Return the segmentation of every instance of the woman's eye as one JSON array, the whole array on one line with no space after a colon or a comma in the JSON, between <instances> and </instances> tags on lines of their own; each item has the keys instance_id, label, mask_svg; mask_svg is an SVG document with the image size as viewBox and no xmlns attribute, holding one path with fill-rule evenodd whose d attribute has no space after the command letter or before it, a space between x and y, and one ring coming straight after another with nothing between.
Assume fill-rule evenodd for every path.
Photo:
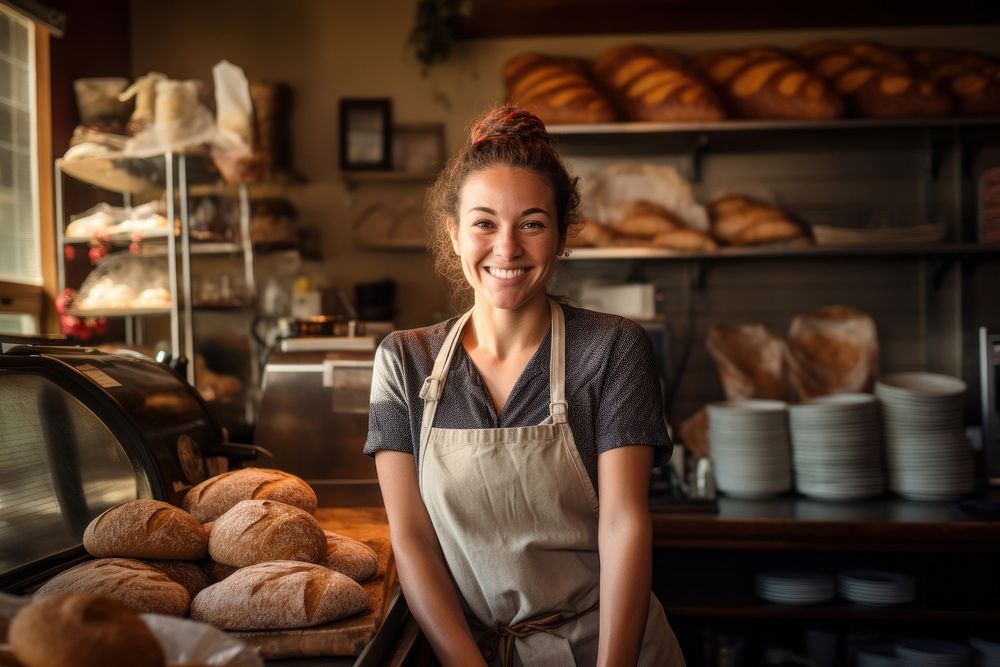
<instances>
[{"instance_id":1,"label":"woman's eye","mask_svg":"<svg viewBox=\"0 0 1000 667\"><path fill-rule=\"evenodd\" d=\"M526 221L522 226L527 229L543 229L545 226L543 222L537 221Z\"/></svg>"},{"instance_id":2,"label":"woman's eye","mask_svg":"<svg viewBox=\"0 0 1000 667\"><path fill-rule=\"evenodd\" d=\"M483 219L485 220L478 220L473 223L474 227L484 228L488 228L492 227L492 221Z\"/></svg>"}]
</instances>

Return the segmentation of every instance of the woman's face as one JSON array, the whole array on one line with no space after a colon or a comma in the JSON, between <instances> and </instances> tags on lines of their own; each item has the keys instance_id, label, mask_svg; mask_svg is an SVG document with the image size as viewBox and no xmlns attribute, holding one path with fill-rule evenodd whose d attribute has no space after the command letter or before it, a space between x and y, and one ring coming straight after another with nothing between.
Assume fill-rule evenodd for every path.
<instances>
[{"instance_id":1,"label":"woman's face","mask_svg":"<svg viewBox=\"0 0 1000 667\"><path fill-rule=\"evenodd\" d=\"M476 292L476 304L488 304L498 309L516 310L545 297L545 286L553 272L557 255L561 253L563 244L560 240L553 192L547 182L530 170L503 166L496 166L468 175L460 194L458 211L459 219L448 223L454 249L460 257L464 276Z\"/></svg>"}]
</instances>

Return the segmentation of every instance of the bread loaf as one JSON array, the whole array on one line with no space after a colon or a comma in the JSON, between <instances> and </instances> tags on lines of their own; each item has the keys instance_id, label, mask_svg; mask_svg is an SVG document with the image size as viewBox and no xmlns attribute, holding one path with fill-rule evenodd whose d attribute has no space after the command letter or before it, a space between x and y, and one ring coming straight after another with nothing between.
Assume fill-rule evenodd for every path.
<instances>
[{"instance_id":1,"label":"bread loaf","mask_svg":"<svg viewBox=\"0 0 1000 667\"><path fill-rule=\"evenodd\" d=\"M224 580L205 589L196 597L191 606L191 618L205 621L227 630L253 630L284 629L313 626L333 621L366 610L369 605L367 594L360 585L348 577L323 566L299 562L279 560L261 563L242 568Z\"/></svg>"},{"instance_id":2,"label":"bread loaf","mask_svg":"<svg viewBox=\"0 0 1000 667\"><path fill-rule=\"evenodd\" d=\"M358 582L365 581L375 576L378 572L378 557L375 551L365 544L355 539L330 531L324 531L327 541L327 559L326 564L332 569L345 575Z\"/></svg>"},{"instance_id":3,"label":"bread loaf","mask_svg":"<svg viewBox=\"0 0 1000 667\"><path fill-rule=\"evenodd\" d=\"M207 553L208 538L206 532L195 518L186 512L167 503L149 499L138 499L110 508L91 521L83 534L83 546L94 557L145 558L179 560L196 560L204 557Z\"/></svg>"},{"instance_id":4,"label":"bread loaf","mask_svg":"<svg viewBox=\"0 0 1000 667\"><path fill-rule=\"evenodd\" d=\"M839 117L843 110L842 102L822 78L809 71L793 58L778 49L768 48L755 48L742 51L726 52L710 52L699 57L695 61L712 81L725 91L727 101L737 117L752 119L808 120L825 120Z\"/></svg>"},{"instance_id":5,"label":"bread loaf","mask_svg":"<svg viewBox=\"0 0 1000 667\"><path fill-rule=\"evenodd\" d=\"M903 56L886 47L869 42L849 42L823 41L804 45L797 53L811 65L815 71L830 81L838 93L849 99L852 112L858 116L875 118L936 117L948 115L952 109L952 101L933 81L914 72Z\"/></svg>"},{"instance_id":6,"label":"bread loaf","mask_svg":"<svg viewBox=\"0 0 1000 667\"><path fill-rule=\"evenodd\" d=\"M622 217L611 223L610 227L617 234L647 240L669 231L676 229L684 225L664 206L644 200L637 200L624 207Z\"/></svg>"},{"instance_id":7,"label":"bread loaf","mask_svg":"<svg viewBox=\"0 0 1000 667\"><path fill-rule=\"evenodd\" d=\"M845 392L870 392L879 366L879 348L875 323L869 315L850 306L827 306L798 316L792 321L788 335L789 362L791 381L802 400L822 395Z\"/></svg>"},{"instance_id":8,"label":"bread loaf","mask_svg":"<svg viewBox=\"0 0 1000 667\"><path fill-rule=\"evenodd\" d=\"M172 560L145 560L144 562L158 570L174 581L183 586L192 599L201 590L210 584L208 576L200 566L192 562Z\"/></svg>"},{"instance_id":9,"label":"bread loaf","mask_svg":"<svg viewBox=\"0 0 1000 667\"><path fill-rule=\"evenodd\" d=\"M712 201L709 205L711 220L710 230L713 237L728 245L743 246L801 241L806 242L808 238L800 226L791 220L785 212L776 207L743 195L728 195Z\"/></svg>"},{"instance_id":10,"label":"bread loaf","mask_svg":"<svg viewBox=\"0 0 1000 667\"><path fill-rule=\"evenodd\" d=\"M629 45L606 50L595 62L595 72L607 90L611 91L627 120L659 122L711 121L724 118L725 113L721 102L710 85L684 63L681 58L667 49L638 45Z\"/></svg>"},{"instance_id":11,"label":"bread loaf","mask_svg":"<svg viewBox=\"0 0 1000 667\"><path fill-rule=\"evenodd\" d=\"M205 570L211 582L216 583L226 578L239 569L238 567L226 565L219 563L208 558L204 563Z\"/></svg>"},{"instance_id":12,"label":"bread loaf","mask_svg":"<svg viewBox=\"0 0 1000 667\"><path fill-rule=\"evenodd\" d=\"M326 559L327 543L323 530L313 516L298 508L271 500L245 500L237 504L216 520L209 542L209 553L213 560L226 565L242 567L265 561L276 560L291 560L318 563Z\"/></svg>"},{"instance_id":13,"label":"bread loaf","mask_svg":"<svg viewBox=\"0 0 1000 667\"><path fill-rule=\"evenodd\" d=\"M110 598L92 594L76 593L64 593L33 602L18 613L11 624L9 641L13 652L25 667L163 667L165 663L164 653L155 636L138 614Z\"/></svg>"},{"instance_id":14,"label":"bread loaf","mask_svg":"<svg viewBox=\"0 0 1000 667\"><path fill-rule=\"evenodd\" d=\"M237 503L249 499L270 499L300 508L311 514L317 510L317 498L311 487L298 477L275 469L255 468L247 468L226 473L213 477L197 485L188 491L183 501L183 507L199 521L203 523L216 519Z\"/></svg>"},{"instance_id":15,"label":"bread loaf","mask_svg":"<svg viewBox=\"0 0 1000 667\"><path fill-rule=\"evenodd\" d=\"M585 123L597 123L610 122L616 119L616 113L610 100L593 82L587 63L579 58L555 57L533 52L518 55L506 63L502 72L508 102L522 107L535 114L546 124Z\"/></svg>"},{"instance_id":16,"label":"bread loaf","mask_svg":"<svg viewBox=\"0 0 1000 667\"><path fill-rule=\"evenodd\" d=\"M958 110L965 115L993 115L1000 114L1000 64L984 55L968 51L945 49L923 49L910 51L910 57L919 71L951 93L955 99Z\"/></svg>"},{"instance_id":17,"label":"bread loaf","mask_svg":"<svg viewBox=\"0 0 1000 667\"><path fill-rule=\"evenodd\" d=\"M186 616L191 598L183 586L169 578L159 570L138 560L119 558L103 558L86 562L60 573L42 585L34 595L37 600L59 593L92 593L113 598L133 610L144 613L156 613L177 616Z\"/></svg>"},{"instance_id":18,"label":"bread loaf","mask_svg":"<svg viewBox=\"0 0 1000 667\"><path fill-rule=\"evenodd\" d=\"M599 247L611 245L614 235L612 231L605 226L592 220L585 220L578 229L571 231L567 238L567 245L570 247Z\"/></svg>"}]
</instances>

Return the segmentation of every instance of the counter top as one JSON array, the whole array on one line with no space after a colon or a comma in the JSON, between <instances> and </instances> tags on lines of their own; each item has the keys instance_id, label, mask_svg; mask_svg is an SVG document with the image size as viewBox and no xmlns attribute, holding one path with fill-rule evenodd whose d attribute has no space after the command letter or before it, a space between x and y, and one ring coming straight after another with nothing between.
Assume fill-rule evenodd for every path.
<instances>
[{"instance_id":1,"label":"counter top","mask_svg":"<svg viewBox=\"0 0 1000 667\"><path fill-rule=\"evenodd\" d=\"M895 551L917 549L928 551L1000 551L1000 522L963 519L954 509L954 503L929 503L890 498L850 502L826 502L798 496L785 496L766 500L747 500L719 497L719 513L678 514L670 512L653 497L650 502L653 524L653 547L666 548L757 550L774 549Z\"/></svg>"}]
</instances>

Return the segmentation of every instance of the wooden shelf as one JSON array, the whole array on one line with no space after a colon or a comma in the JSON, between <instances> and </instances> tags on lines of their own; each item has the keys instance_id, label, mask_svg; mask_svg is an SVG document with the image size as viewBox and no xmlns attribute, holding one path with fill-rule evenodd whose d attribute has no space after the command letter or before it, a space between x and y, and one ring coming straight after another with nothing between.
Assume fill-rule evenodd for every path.
<instances>
[{"instance_id":1,"label":"wooden shelf","mask_svg":"<svg viewBox=\"0 0 1000 667\"><path fill-rule=\"evenodd\" d=\"M711 253L695 253L648 247L584 248L569 248L569 257L560 258L564 261L613 260L646 261L714 261L789 258L899 257L952 257L1000 255L1000 244L921 244L854 246L814 246L790 248L775 247L723 248Z\"/></svg>"}]
</instances>

